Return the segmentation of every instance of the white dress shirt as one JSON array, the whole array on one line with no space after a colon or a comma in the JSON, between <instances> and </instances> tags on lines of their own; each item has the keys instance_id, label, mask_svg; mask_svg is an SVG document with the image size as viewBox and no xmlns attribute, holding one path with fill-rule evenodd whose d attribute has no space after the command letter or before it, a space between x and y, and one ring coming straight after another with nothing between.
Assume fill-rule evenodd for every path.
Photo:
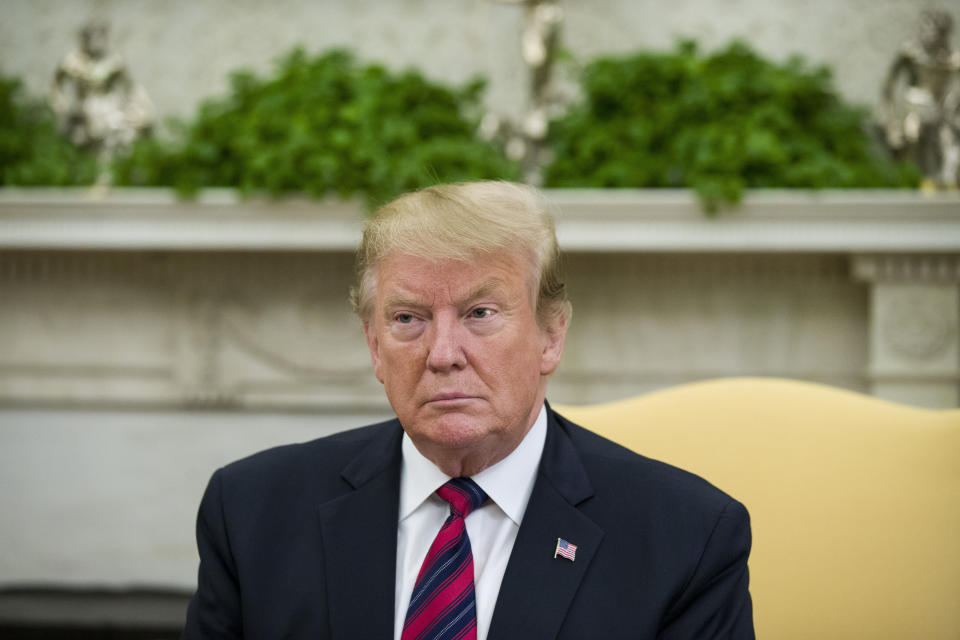
<instances>
[{"instance_id":1,"label":"white dress shirt","mask_svg":"<svg viewBox=\"0 0 960 640\"><path fill-rule=\"evenodd\" d=\"M546 410L542 406L536 421L517 448L505 458L471 478L489 495L490 501L470 514L465 521L473 555L477 621L477 640L486 640L503 576L525 511L532 492L546 437ZM409 602L417 575L432 543L449 513L449 504L433 492L451 479L419 452L405 433L402 444L402 465L400 487L395 604L395 639L400 640Z\"/></svg>"}]
</instances>

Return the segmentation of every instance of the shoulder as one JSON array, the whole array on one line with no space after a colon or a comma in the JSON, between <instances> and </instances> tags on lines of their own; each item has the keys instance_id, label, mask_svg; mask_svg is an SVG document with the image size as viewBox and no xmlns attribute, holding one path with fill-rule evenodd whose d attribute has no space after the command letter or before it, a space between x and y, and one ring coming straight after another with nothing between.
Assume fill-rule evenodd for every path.
<instances>
[{"instance_id":1,"label":"shoulder","mask_svg":"<svg viewBox=\"0 0 960 640\"><path fill-rule=\"evenodd\" d=\"M239 472L266 467L282 466L328 459L336 459L358 452L377 439L386 437L400 425L395 418L384 422L348 430L306 442L278 446L258 452L229 464L224 469Z\"/></svg>"},{"instance_id":2,"label":"shoulder","mask_svg":"<svg viewBox=\"0 0 960 640\"><path fill-rule=\"evenodd\" d=\"M672 521L687 525L697 522L705 528L722 516L746 517L746 511L741 504L700 476L662 461L652 459L628 449L568 420L559 414L555 414L558 425L570 439L578 453L593 486L597 508L627 508L643 505L642 512L654 519L668 518Z\"/></svg>"},{"instance_id":3,"label":"shoulder","mask_svg":"<svg viewBox=\"0 0 960 640\"><path fill-rule=\"evenodd\" d=\"M571 442L592 488L592 494L577 507L604 532L604 542L595 559L599 570L621 576L626 565L638 567L638 574L662 576L661 587L651 598L663 597L664 608L679 593L697 590L700 575L707 583L730 567L744 570L751 545L750 519L745 506L703 478L672 465L643 456L573 423L557 415L555 425Z\"/></svg>"},{"instance_id":4,"label":"shoulder","mask_svg":"<svg viewBox=\"0 0 960 640\"><path fill-rule=\"evenodd\" d=\"M304 492L329 491L347 487L341 476L345 466L369 447L379 443L386 443L398 434L400 428L397 419L342 432L307 442L280 446L259 452L226 465L214 473L214 480L221 484L225 492L242 495L247 499L258 495L273 496L285 490L297 488Z\"/></svg>"},{"instance_id":5,"label":"shoulder","mask_svg":"<svg viewBox=\"0 0 960 640\"><path fill-rule=\"evenodd\" d=\"M642 601L641 615L649 615L649 629L658 628L664 637L749 637L750 603L748 592L747 565L751 541L748 515L743 505L701 477L661 461L645 457L554 414L555 437L569 442L574 453L566 458L567 474L579 463L589 481L591 492L575 506L602 531L602 541L597 545L588 571L594 578L580 587L582 592L596 594L589 616L608 601L616 602L607 615L612 618Z\"/></svg>"}]
</instances>

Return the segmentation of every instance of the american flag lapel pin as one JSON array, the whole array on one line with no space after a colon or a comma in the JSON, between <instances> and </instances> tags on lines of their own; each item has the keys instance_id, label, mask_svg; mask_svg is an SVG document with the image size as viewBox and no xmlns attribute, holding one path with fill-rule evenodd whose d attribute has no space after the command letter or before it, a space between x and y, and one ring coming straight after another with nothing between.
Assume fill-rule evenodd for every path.
<instances>
[{"instance_id":1,"label":"american flag lapel pin","mask_svg":"<svg viewBox=\"0 0 960 640\"><path fill-rule=\"evenodd\" d=\"M558 538L555 550L554 558L561 556L571 561L571 562L575 561L575 557L577 548L577 545L573 544L562 538Z\"/></svg>"}]
</instances>

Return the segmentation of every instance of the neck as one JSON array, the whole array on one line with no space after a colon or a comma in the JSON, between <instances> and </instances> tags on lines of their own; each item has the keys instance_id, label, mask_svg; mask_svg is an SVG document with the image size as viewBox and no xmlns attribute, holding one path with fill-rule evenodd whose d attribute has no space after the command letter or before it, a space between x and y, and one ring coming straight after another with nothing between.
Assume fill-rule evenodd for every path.
<instances>
[{"instance_id":1,"label":"neck","mask_svg":"<svg viewBox=\"0 0 960 640\"><path fill-rule=\"evenodd\" d=\"M451 477L471 477L496 464L505 458L516 449L530 430L536 418L535 414L533 420L516 436L507 442L501 442L499 447L490 449L473 447L463 450L451 450L447 448L432 447L428 445L424 446L411 438L418 451L447 475Z\"/></svg>"}]
</instances>

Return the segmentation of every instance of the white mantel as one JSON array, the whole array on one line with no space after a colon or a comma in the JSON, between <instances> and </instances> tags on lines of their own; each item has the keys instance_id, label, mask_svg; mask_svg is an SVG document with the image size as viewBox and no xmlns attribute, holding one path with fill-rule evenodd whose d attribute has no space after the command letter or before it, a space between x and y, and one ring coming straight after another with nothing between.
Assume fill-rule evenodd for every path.
<instances>
[{"instance_id":1,"label":"white mantel","mask_svg":"<svg viewBox=\"0 0 960 640\"><path fill-rule=\"evenodd\" d=\"M872 392L897 400L935 406L956 404L960 363L956 312L957 285L960 280L960 194L877 190L847 191L753 191L737 206L707 217L690 190L547 190L556 207L559 242L580 273L571 273L572 288L583 288L566 366L557 377L556 388L569 390L573 401L593 401L704 377L747 374L801 377ZM128 318L112 320L106 307L94 312L81 293L75 307L92 313L104 334L89 326L72 336L68 327L42 335L30 329L31 310L20 307L20 317L0 340L16 340L5 361L0 349L0 401L82 404L200 404L259 406L383 406L378 389L369 383L363 351L341 297L350 283L350 259L362 227L364 208L360 201L242 198L233 190L213 189L185 201L166 189L4 189L0 191L0 268L10 286L34 273L27 304L68 285L98 291L122 274ZM813 362L798 366L775 336L762 349L782 351L777 364L754 352L749 359L741 352L752 336L736 338L741 345L717 359L684 357L659 373L650 360L669 359L686 345L687 337L677 336L677 349L661 353L626 349L614 383L600 362L608 352L590 332L632 340L630 323L613 326L604 319L617 305L595 297L598 286L615 298L636 290L638 299L655 284L683 272L704 274L696 284L679 282L660 308L692 295L691 304L712 294L705 279L716 271L733 274L721 284L733 297L746 295L766 273L803 272L808 280L843 270L849 282L869 282L871 303L862 333L869 336L869 353L860 371L837 372ZM111 325L135 322L138 294L148 327L116 342L112 356L100 362L88 352L89 343L119 335ZM734 332L751 331L748 318L718 317L717 309L708 309L699 332L708 332L711 321ZM889 344L904 345L903 332L935 334L922 349L888 348ZM287 316L330 306L311 317L312 324L283 323L274 307L285 307ZM310 353L327 357L303 357L296 346L274 350L301 330ZM779 325L791 304L784 297L767 322ZM244 354L241 363L224 358L224 345L232 341ZM896 290L910 289L909 303L883 302ZM741 300L734 316L768 300L757 292L755 301ZM912 327L910 305L917 305L925 325ZM26 344L48 352L36 362ZM805 353L821 348L814 342L795 347ZM670 317L653 320L647 331L656 331L657 322L676 323ZM254 383L241 372L260 367ZM284 302L266 302L280 288ZM152 348L154 356L137 359L136 354ZM650 310L640 305L629 312L638 316ZM837 348L824 346L824 362ZM34 317L50 312L48 300ZM838 289L825 296L844 297Z\"/></svg>"},{"instance_id":2,"label":"white mantel","mask_svg":"<svg viewBox=\"0 0 960 640\"><path fill-rule=\"evenodd\" d=\"M927 406L956 405L960 364L956 297L960 275L960 194L878 190L846 191L753 191L737 206L707 217L693 193L685 190L570 190L547 190L557 210L558 237L570 263L570 283L577 311L564 366L555 378L554 391L569 401L596 401L704 377L749 374L807 378ZM0 189L0 274L16 307L5 311L7 330L0 335L0 400L17 405L116 405L383 408L381 393L369 379L363 346L343 299L351 278L350 256L359 238L365 211L360 201L246 198L229 189L210 189L187 201L166 189ZM58 324L57 299L78 318L74 326ZM868 283L870 300L850 305L861 283ZM712 330L734 342L726 346L709 339ZM813 317L813 324L792 326L796 315ZM659 331L673 349L655 349ZM847 318L843 329L829 318L837 313ZM692 306L703 305L702 317L690 317ZM693 321L686 334L669 332ZM836 283L818 292L810 283Z\"/></svg>"},{"instance_id":3,"label":"white mantel","mask_svg":"<svg viewBox=\"0 0 960 640\"><path fill-rule=\"evenodd\" d=\"M692 192L685 190L631 190L562 189L546 191L558 208L558 236L566 252L695 252L960 253L960 196L956 193L924 194L906 190L818 191L756 191L748 193L742 204L707 217ZM82 189L7 189L0 190L0 249L137 250L353 251L358 240L365 208L359 201L243 198L230 189L211 189L190 200L183 200L167 189L117 189L105 192Z\"/></svg>"}]
</instances>

